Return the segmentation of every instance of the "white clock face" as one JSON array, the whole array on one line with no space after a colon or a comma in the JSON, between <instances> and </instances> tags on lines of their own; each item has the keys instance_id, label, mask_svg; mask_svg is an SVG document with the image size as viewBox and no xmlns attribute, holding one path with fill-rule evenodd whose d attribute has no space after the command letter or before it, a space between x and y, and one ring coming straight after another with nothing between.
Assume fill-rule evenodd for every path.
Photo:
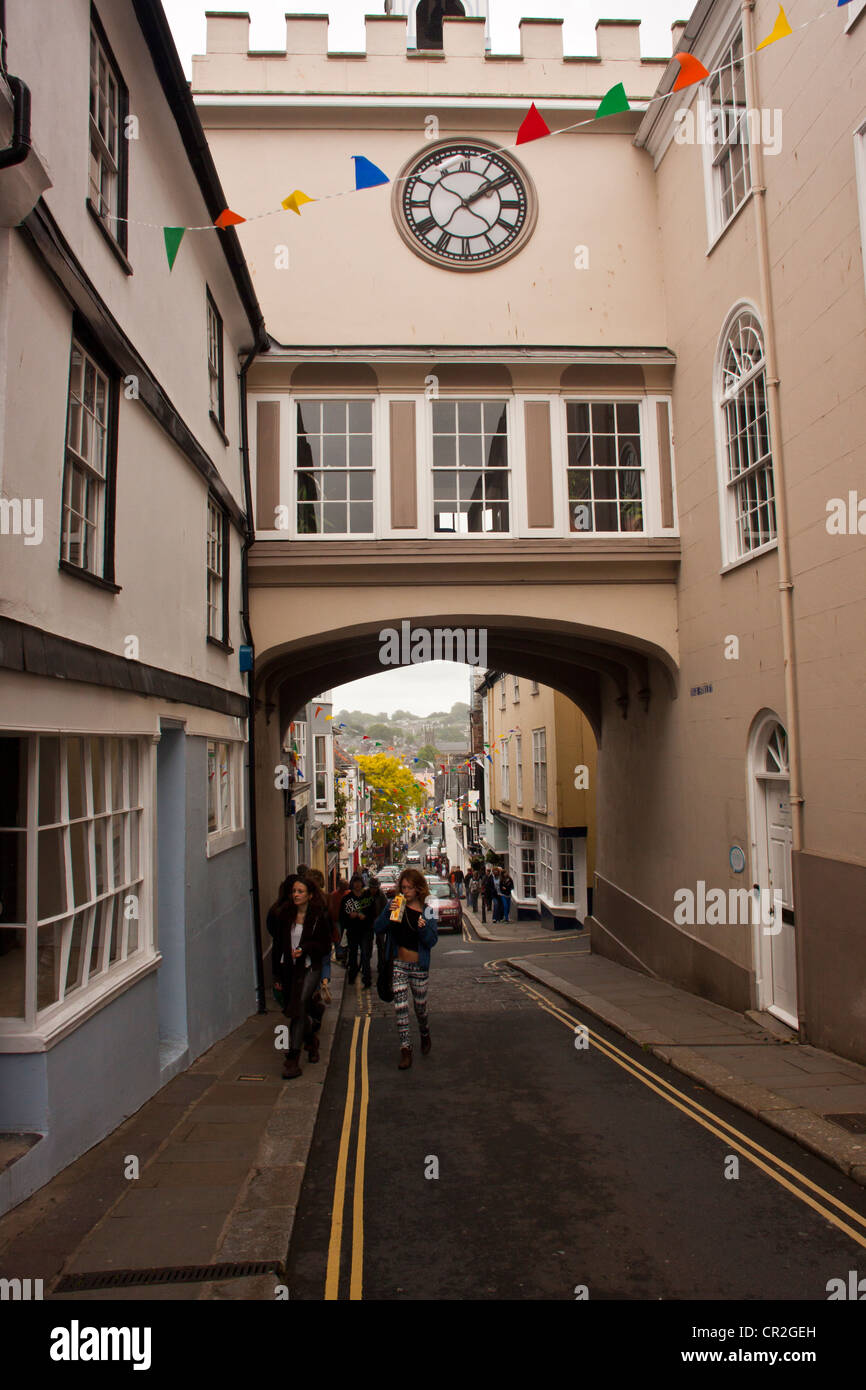
<instances>
[{"instance_id":1,"label":"white clock face","mask_svg":"<svg viewBox=\"0 0 866 1390\"><path fill-rule=\"evenodd\" d=\"M510 157L481 141L443 141L408 162L395 182L392 208L402 237L420 255L435 264L457 270L481 270L499 263L517 252L530 236L536 218L536 200L529 177Z\"/></svg>"}]
</instances>

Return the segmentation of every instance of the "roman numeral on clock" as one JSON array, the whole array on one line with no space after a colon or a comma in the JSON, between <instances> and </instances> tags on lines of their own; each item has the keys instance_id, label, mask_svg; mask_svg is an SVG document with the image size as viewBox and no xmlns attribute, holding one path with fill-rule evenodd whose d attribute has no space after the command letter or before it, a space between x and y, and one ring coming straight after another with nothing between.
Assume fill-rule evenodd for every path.
<instances>
[{"instance_id":1,"label":"roman numeral on clock","mask_svg":"<svg viewBox=\"0 0 866 1390\"><path fill-rule=\"evenodd\" d=\"M429 216L422 221L416 223L416 230L421 234L427 236L432 229L438 225L434 216Z\"/></svg>"}]
</instances>

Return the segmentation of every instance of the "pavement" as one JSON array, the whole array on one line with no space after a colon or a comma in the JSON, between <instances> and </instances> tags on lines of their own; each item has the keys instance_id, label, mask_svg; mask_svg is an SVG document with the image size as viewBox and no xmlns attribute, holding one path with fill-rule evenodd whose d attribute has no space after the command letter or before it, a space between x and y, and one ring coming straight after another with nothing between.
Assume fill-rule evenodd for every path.
<instances>
[{"instance_id":1,"label":"pavement","mask_svg":"<svg viewBox=\"0 0 866 1390\"><path fill-rule=\"evenodd\" d=\"M282 1081L283 1051L276 1048L274 1028L286 1022L269 993L267 1014L254 1015L175 1078L119 1128L0 1220L0 1277L43 1278L45 1298L59 1300L274 1300L289 1247L299 1195L328 1068L346 975L335 962L331 982L332 1004L326 1008L320 1033L320 1062L311 1065L302 1052L302 1077ZM131 1283L126 1287L103 1286L119 1271L174 1270L205 1265L211 1277L189 1281L175 1273L175 1282ZM81 1276L82 1283L102 1286L64 1291L57 1286L68 1276ZM261 1262L244 1277L235 1277L247 1262ZM139 1176L129 1178L131 1156L138 1159Z\"/></svg>"},{"instance_id":2,"label":"pavement","mask_svg":"<svg viewBox=\"0 0 866 1390\"><path fill-rule=\"evenodd\" d=\"M554 932L525 921L482 925L479 915L466 908L465 916L481 940L513 945L517 942L543 940L551 944L570 939L586 942L586 949L545 953L543 966L528 951L509 957L509 964L543 986L590 1013L688 1077L799 1143L866 1187L866 1067L802 1042L784 1026L767 1014L740 1014L674 986L589 952L588 932ZM836 1121L834 1115L859 1127L859 1133Z\"/></svg>"}]
</instances>

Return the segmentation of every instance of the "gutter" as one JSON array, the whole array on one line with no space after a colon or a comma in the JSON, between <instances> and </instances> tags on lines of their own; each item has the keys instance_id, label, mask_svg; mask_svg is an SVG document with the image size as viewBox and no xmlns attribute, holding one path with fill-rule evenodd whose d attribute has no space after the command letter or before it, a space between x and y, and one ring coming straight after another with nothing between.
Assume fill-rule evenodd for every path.
<instances>
[{"instance_id":1,"label":"gutter","mask_svg":"<svg viewBox=\"0 0 866 1390\"><path fill-rule=\"evenodd\" d=\"M264 1014L267 1010L264 980L256 816L255 667L248 672L248 791L250 838L251 900L257 1007L257 1013ZM242 546L241 563L242 609L241 615L245 642L253 649L249 604L248 554L255 538L255 529L250 467L247 416L247 374L257 354L268 350L269 342L263 319L259 316L253 346L242 362L239 375L241 445L242 467L246 520L246 530Z\"/></svg>"},{"instance_id":2,"label":"gutter","mask_svg":"<svg viewBox=\"0 0 866 1390\"><path fill-rule=\"evenodd\" d=\"M803 815L804 797L802 793L798 693L795 644L793 585L790 560L789 533L775 325L769 256L763 152L762 144L758 140L750 150L752 165L752 193L766 349L766 380L774 477L781 629L790 778L789 799L792 811L792 847L795 854L803 851ZM741 0L747 102L754 109L761 109L755 60L752 16L755 0ZM801 1041L807 1041L805 1011L805 974L801 931L795 933L798 1027Z\"/></svg>"}]
</instances>

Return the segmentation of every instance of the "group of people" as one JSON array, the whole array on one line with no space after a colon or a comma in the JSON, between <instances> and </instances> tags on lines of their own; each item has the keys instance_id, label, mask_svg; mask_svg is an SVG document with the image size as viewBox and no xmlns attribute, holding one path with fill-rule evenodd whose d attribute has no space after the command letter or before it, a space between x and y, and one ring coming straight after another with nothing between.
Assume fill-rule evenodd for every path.
<instances>
[{"instance_id":1,"label":"group of people","mask_svg":"<svg viewBox=\"0 0 866 1390\"><path fill-rule=\"evenodd\" d=\"M477 912L480 898L482 906L482 922L486 922L489 908L494 923L509 920L514 883L507 871L498 866L490 866L483 873L476 868L472 868L468 882L468 894L471 910Z\"/></svg>"},{"instance_id":2,"label":"group of people","mask_svg":"<svg viewBox=\"0 0 866 1390\"><path fill-rule=\"evenodd\" d=\"M302 1049L306 1047L310 1064L319 1061L318 1035L325 1007L331 1002L329 987L332 946L346 966L350 984L361 974L364 987L370 987L373 938L377 941L379 970L391 968L394 1004L401 1046L399 1069L407 1069L412 1062L408 1001L411 992L420 1033L422 1055L430 1054L431 1042L427 1009L427 987L430 951L438 938L436 918L426 903L430 888L419 869L409 868L402 871L395 891L403 898L401 914L392 921L392 910L374 877L355 874L348 883L342 879L326 900L322 873L303 866L285 879L267 916L267 927L273 939L272 965L275 995L289 1021L289 1043L282 1074L285 1080L302 1075L299 1061ZM346 947L343 954L342 938L345 931Z\"/></svg>"}]
</instances>

